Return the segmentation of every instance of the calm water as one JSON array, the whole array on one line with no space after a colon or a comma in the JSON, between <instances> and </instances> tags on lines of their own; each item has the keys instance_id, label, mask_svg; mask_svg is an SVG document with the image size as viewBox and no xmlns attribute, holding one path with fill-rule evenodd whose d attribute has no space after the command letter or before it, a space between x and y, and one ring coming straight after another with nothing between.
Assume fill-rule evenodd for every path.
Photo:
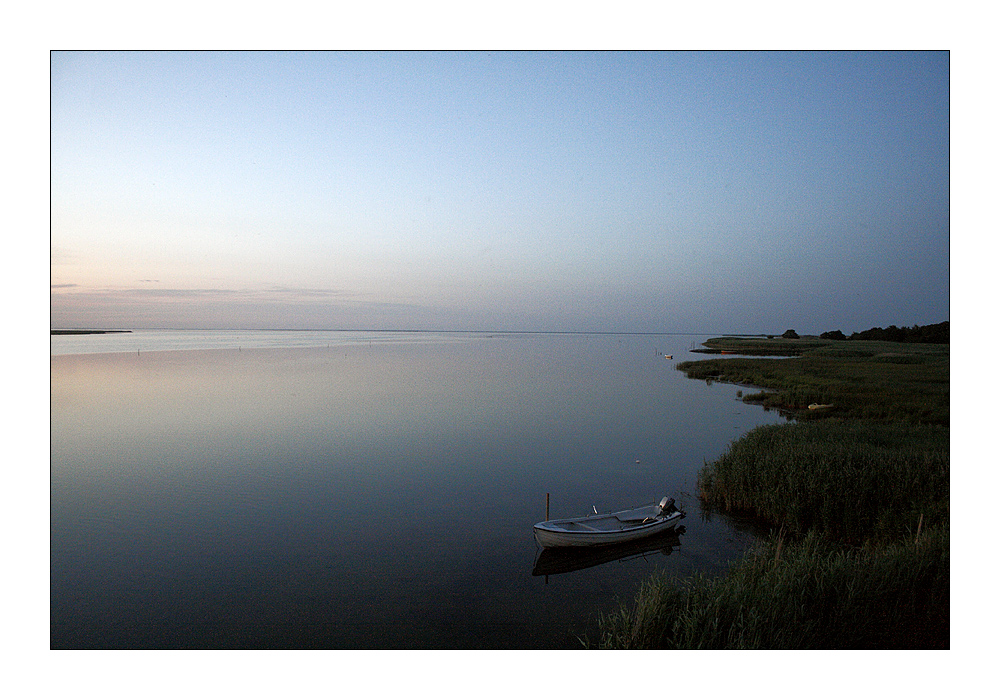
<instances>
[{"instance_id":1,"label":"calm water","mask_svg":"<svg viewBox=\"0 0 1000 700\"><path fill-rule=\"evenodd\" d=\"M744 431L782 418L736 400L737 387L687 380L674 363L705 357L687 352L704 338L689 336L367 333L199 333L137 332L129 335L52 338L51 641L54 648L579 648L578 635L596 640L598 614L632 598L646 575L659 570L681 575L720 570L743 552L751 537L723 520L701 514L694 496L697 471ZM532 575L538 553L530 527L544 517L548 492L552 518L647 504L671 494L688 510L684 534L651 553L563 573Z\"/></svg>"}]
</instances>

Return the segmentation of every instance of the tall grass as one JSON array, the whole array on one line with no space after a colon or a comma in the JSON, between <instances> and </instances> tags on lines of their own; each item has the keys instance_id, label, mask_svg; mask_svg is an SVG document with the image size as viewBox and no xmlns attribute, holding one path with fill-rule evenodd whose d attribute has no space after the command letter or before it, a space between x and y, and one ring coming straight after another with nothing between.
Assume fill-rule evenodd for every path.
<instances>
[{"instance_id":1,"label":"tall grass","mask_svg":"<svg viewBox=\"0 0 1000 700\"><path fill-rule=\"evenodd\" d=\"M859 543L867 539L889 540L905 536L922 522L924 526L947 524L949 497L949 434L948 427L869 423L857 421L829 421L758 427L733 443L727 453L700 471L698 483L701 498L709 506L718 510L751 512L791 532L802 534L813 528L828 537L850 543Z\"/></svg>"},{"instance_id":2,"label":"tall grass","mask_svg":"<svg viewBox=\"0 0 1000 700\"><path fill-rule=\"evenodd\" d=\"M798 543L778 538L748 553L725 577L713 578L697 575L682 581L660 577L645 582L634 607L622 606L601 620L601 649L870 649L949 648L949 542L946 528L932 528L917 538L889 546L846 549L835 546L814 532Z\"/></svg>"}]
</instances>

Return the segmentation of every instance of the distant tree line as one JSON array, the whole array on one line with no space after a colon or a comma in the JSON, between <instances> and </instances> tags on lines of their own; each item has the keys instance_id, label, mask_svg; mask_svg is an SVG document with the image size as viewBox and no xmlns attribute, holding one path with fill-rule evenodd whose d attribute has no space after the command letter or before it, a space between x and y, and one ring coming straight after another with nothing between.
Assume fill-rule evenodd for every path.
<instances>
[{"instance_id":1,"label":"distant tree line","mask_svg":"<svg viewBox=\"0 0 1000 700\"><path fill-rule=\"evenodd\" d=\"M950 322L946 321L941 323L924 326L915 325L911 327L900 328L893 325L886 328L877 327L864 331L852 333L849 337L839 330L822 333L820 337L824 339L839 340L874 340L907 343L927 343L950 344Z\"/></svg>"}]
</instances>

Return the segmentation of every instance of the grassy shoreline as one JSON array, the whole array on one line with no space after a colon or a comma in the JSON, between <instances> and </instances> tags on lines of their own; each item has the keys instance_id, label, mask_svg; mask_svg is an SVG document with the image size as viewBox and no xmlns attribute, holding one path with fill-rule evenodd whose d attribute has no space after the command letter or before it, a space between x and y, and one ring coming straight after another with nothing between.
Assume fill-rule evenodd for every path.
<instances>
[{"instance_id":1,"label":"grassy shoreline","mask_svg":"<svg viewBox=\"0 0 1000 700\"><path fill-rule=\"evenodd\" d=\"M949 346L875 341L829 341L817 339L787 340L776 339L768 340L744 339L741 354L756 355L766 349L770 355L784 355L782 359L758 357L712 359L680 363L676 366L690 378L716 381L766 388L760 392L746 396L744 400L779 410L799 420L850 418L883 422L899 422L947 425L949 418ZM739 349L733 338L707 340L706 345ZM825 409L810 410L809 405L831 406Z\"/></svg>"},{"instance_id":2,"label":"grassy shoreline","mask_svg":"<svg viewBox=\"0 0 1000 700\"><path fill-rule=\"evenodd\" d=\"M705 345L746 355L781 354L783 359L746 357L679 363L689 377L765 388L743 400L776 408L797 420L785 425L761 426L734 442L727 453L701 471L698 483L700 497L708 509L751 514L772 524L775 534L740 560L725 577L653 580L644 585L633 606L623 606L602 619L602 648L749 648L896 649L949 647L949 400L948 345L805 339L722 338L709 340Z\"/></svg>"}]
</instances>

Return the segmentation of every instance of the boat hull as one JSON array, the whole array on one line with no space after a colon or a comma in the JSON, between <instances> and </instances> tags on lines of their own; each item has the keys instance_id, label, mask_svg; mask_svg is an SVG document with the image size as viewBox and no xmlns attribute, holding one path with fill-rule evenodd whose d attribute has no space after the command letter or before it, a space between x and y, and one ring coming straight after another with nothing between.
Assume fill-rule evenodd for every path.
<instances>
[{"instance_id":1,"label":"boat hull","mask_svg":"<svg viewBox=\"0 0 1000 700\"><path fill-rule=\"evenodd\" d=\"M658 552L664 555L669 555L681 546L680 536L686 531L682 524L660 533L622 544L593 547L566 547L542 548L536 559L532 576L547 576L573 572L617 561L624 561L637 557L645 557L650 554Z\"/></svg>"},{"instance_id":2,"label":"boat hull","mask_svg":"<svg viewBox=\"0 0 1000 700\"><path fill-rule=\"evenodd\" d=\"M570 519L548 521L536 524L533 529L536 541L542 548L571 547L598 547L625 543L645 538L665 531L678 524L684 513L678 510L670 513L654 517L645 522L632 524L619 520L616 514Z\"/></svg>"}]
</instances>

